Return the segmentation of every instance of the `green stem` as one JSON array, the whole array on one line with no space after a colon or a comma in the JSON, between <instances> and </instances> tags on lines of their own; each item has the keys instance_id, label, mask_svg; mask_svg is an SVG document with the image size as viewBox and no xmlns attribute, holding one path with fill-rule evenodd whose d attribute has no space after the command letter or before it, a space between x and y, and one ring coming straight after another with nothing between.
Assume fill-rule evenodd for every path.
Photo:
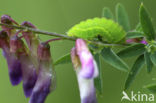
<instances>
[{"instance_id":1,"label":"green stem","mask_svg":"<svg viewBox=\"0 0 156 103\"><path fill-rule=\"evenodd\" d=\"M60 37L60 38L74 41L78 38L72 37L70 37L66 35L56 33L52 32L42 31L44 30L35 29L23 26L17 25L11 25L0 23L1 26L7 26L5 27L15 28L21 30L26 30L31 31L35 33L40 34L51 36ZM89 40L87 41L89 42L96 45L101 46L130 46L127 44L108 44L101 42L97 41L93 41Z\"/></svg>"}]
</instances>

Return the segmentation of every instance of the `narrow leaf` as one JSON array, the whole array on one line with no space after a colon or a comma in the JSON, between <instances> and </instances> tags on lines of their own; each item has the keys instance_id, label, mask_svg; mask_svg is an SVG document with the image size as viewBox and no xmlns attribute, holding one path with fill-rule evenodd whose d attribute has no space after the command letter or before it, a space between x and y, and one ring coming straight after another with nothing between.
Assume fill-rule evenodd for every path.
<instances>
[{"instance_id":1,"label":"narrow leaf","mask_svg":"<svg viewBox=\"0 0 156 103\"><path fill-rule=\"evenodd\" d=\"M130 71L126 80L125 87L124 89L127 90L130 86L139 72L142 68L144 64L144 55L140 55L142 56L139 56L133 65L131 70Z\"/></svg>"},{"instance_id":2,"label":"narrow leaf","mask_svg":"<svg viewBox=\"0 0 156 103\"><path fill-rule=\"evenodd\" d=\"M128 71L128 67L126 63L115 54L112 50L113 49L107 48L103 48L101 52L101 54L103 58L103 60L114 67L119 70L126 71Z\"/></svg>"},{"instance_id":3,"label":"narrow leaf","mask_svg":"<svg viewBox=\"0 0 156 103\"><path fill-rule=\"evenodd\" d=\"M153 64L150 57L150 53L146 52L145 52L144 56L146 65L147 65L147 71L149 74L152 70Z\"/></svg>"},{"instance_id":4,"label":"narrow leaf","mask_svg":"<svg viewBox=\"0 0 156 103\"><path fill-rule=\"evenodd\" d=\"M146 10L143 5L144 4L141 4L140 9L139 13L140 11L140 22L144 33L148 40L154 40L156 36L155 37L155 32L152 24L151 19L148 14Z\"/></svg>"},{"instance_id":5,"label":"narrow leaf","mask_svg":"<svg viewBox=\"0 0 156 103\"><path fill-rule=\"evenodd\" d=\"M155 94L156 94L156 84L150 84L143 87L147 89L150 91Z\"/></svg>"},{"instance_id":6,"label":"narrow leaf","mask_svg":"<svg viewBox=\"0 0 156 103\"><path fill-rule=\"evenodd\" d=\"M153 64L156 65L156 52L155 52L151 54L150 57Z\"/></svg>"},{"instance_id":7,"label":"narrow leaf","mask_svg":"<svg viewBox=\"0 0 156 103\"><path fill-rule=\"evenodd\" d=\"M105 18L114 20L113 15L110 9L105 7L104 9L103 7L102 17L106 17Z\"/></svg>"},{"instance_id":8,"label":"narrow leaf","mask_svg":"<svg viewBox=\"0 0 156 103\"><path fill-rule=\"evenodd\" d=\"M141 32L135 31L131 31L133 32L127 32L126 38L128 39L137 38L144 37L144 34Z\"/></svg>"},{"instance_id":9,"label":"narrow leaf","mask_svg":"<svg viewBox=\"0 0 156 103\"><path fill-rule=\"evenodd\" d=\"M101 65L99 56L100 56L98 53L94 55L94 57L97 63L99 71L99 76L97 78L96 77L94 81L96 89L98 90L100 94L103 94L103 86L102 73Z\"/></svg>"},{"instance_id":10,"label":"narrow leaf","mask_svg":"<svg viewBox=\"0 0 156 103\"><path fill-rule=\"evenodd\" d=\"M135 30L139 32L143 32L142 27L140 22L139 22L136 27Z\"/></svg>"},{"instance_id":11,"label":"narrow leaf","mask_svg":"<svg viewBox=\"0 0 156 103\"><path fill-rule=\"evenodd\" d=\"M71 61L70 53L68 54L67 54L61 57L57 60L54 62L54 65L64 64L72 62Z\"/></svg>"},{"instance_id":12,"label":"narrow leaf","mask_svg":"<svg viewBox=\"0 0 156 103\"><path fill-rule=\"evenodd\" d=\"M143 54L145 51L145 45L143 44L135 44L133 45L128 47L124 49L117 53L118 56L122 58L130 57L135 56L137 56Z\"/></svg>"},{"instance_id":13,"label":"narrow leaf","mask_svg":"<svg viewBox=\"0 0 156 103\"><path fill-rule=\"evenodd\" d=\"M121 4L117 4L116 9L116 18L118 23L123 27L125 31L129 31L130 29L130 25L128 15L123 5Z\"/></svg>"}]
</instances>

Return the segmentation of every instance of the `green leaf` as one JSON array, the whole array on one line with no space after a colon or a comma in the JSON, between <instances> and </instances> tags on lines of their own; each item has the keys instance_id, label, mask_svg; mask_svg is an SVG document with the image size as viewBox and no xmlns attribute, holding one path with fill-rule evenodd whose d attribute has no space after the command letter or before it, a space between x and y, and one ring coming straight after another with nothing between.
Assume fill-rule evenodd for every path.
<instances>
[{"instance_id":1,"label":"green leaf","mask_svg":"<svg viewBox=\"0 0 156 103\"><path fill-rule=\"evenodd\" d=\"M144 37L144 34L142 32L134 31L130 31L132 32L127 32L127 34L126 38L128 39L137 38Z\"/></svg>"},{"instance_id":2,"label":"green leaf","mask_svg":"<svg viewBox=\"0 0 156 103\"><path fill-rule=\"evenodd\" d=\"M156 65L156 52L152 53L151 53L150 57L153 64Z\"/></svg>"},{"instance_id":3,"label":"green leaf","mask_svg":"<svg viewBox=\"0 0 156 103\"><path fill-rule=\"evenodd\" d=\"M115 54L112 50L113 49L107 48L103 48L101 52L101 54L103 58L103 60L114 67L119 70L126 71L128 71L128 67L126 63Z\"/></svg>"},{"instance_id":4,"label":"green leaf","mask_svg":"<svg viewBox=\"0 0 156 103\"><path fill-rule=\"evenodd\" d=\"M156 36L155 37L155 32L153 27L151 19L148 14L145 8L144 8L143 4L141 4L140 9L139 13L140 11L140 21L143 31L145 35L148 40L154 40Z\"/></svg>"},{"instance_id":5,"label":"green leaf","mask_svg":"<svg viewBox=\"0 0 156 103\"><path fill-rule=\"evenodd\" d=\"M131 46L130 46L126 48L125 48L116 54L120 57L123 58L125 58L135 56L137 56L143 54L145 51L145 45L143 44L135 44Z\"/></svg>"},{"instance_id":6,"label":"green leaf","mask_svg":"<svg viewBox=\"0 0 156 103\"><path fill-rule=\"evenodd\" d=\"M64 64L72 62L71 61L70 53L67 54L61 57L57 60L54 62L54 65Z\"/></svg>"},{"instance_id":7,"label":"green leaf","mask_svg":"<svg viewBox=\"0 0 156 103\"><path fill-rule=\"evenodd\" d=\"M102 17L106 17L105 18L114 20L113 14L112 13L110 9L105 7L104 9L103 7Z\"/></svg>"},{"instance_id":8,"label":"green leaf","mask_svg":"<svg viewBox=\"0 0 156 103\"><path fill-rule=\"evenodd\" d=\"M129 31L130 29L130 25L128 15L123 5L121 4L117 4L116 9L116 18L118 23L123 27L125 31Z\"/></svg>"},{"instance_id":9,"label":"green leaf","mask_svg":"<svg viewBox=\"0 0 156 103\"><path fill-rule=\"evenodd\" d=\"M138 23L135 29L135 31L142 32L143 32L142 28L141 23Z\"/></svg>"},{"instance_id":10,"label":"green leaf","mask_svg":"<svg viewBox=\"0 0 156 103\"><path fill-rule=\"evenodd\" d=\"M144 55L140 55L142 56L139 56L133 65L131 70L130 71L126 80L125 86L124 89L127 90L130 86L139 72L142 68L144 64Z\"/></svg>"},{"instance_id":11,"label":"green leaf","mask_svg":"<svg viewBox=\"0 0 156 103\"><path fill-rule=\"evenodd\" d=\"M150 84L143 87L147 89L150 91L155 94L156 92L156 84Z\"/></svg>"},{"instance_id":12,"label":"green leaf","mask_svg":"<svg viewBox=\"0 0 156 103\"><path fill-rule=\"evenodd\" d=\"M147 65L147 71L149 74L152 70L153 64L150 57L150 53L146 52L145 52L144 56L146 65Z\"/></svg>"},{"instance_id":13,"label":"green leaf","mask_svg":"<svg viewBox=\"0 0 156 103\"><path fill-rule=\"evenodd\" d=\"M103 94L103 85L102 72L100 60L99 56L100 56L98 53L94 55L94 57L97 63L99 72L99 76L98 77L94 79L95 86L97 90L98 90L100 94Z\"/></svg>"}]
</instances>

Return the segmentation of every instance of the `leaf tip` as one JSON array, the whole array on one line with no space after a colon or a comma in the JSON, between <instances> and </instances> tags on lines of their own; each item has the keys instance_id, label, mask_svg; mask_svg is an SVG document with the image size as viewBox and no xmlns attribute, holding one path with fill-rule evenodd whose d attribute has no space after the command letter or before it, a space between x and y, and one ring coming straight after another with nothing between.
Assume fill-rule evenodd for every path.
<instances>
[{"instance_id":1,"label":"leaf tip","mask_svg":"<svg viewBox=\"0 0 156 103\"><path fill-rule=\"evenodd\" d=\"M145 10L144 4L142 2L140 6L140 11Z\"/></svg>"},{"instance_id":2,"label":"leaf tip","mask_svg":"<svg viewBox=\"0 0 156 103\"><path fill-rule=\"evenodd\" d=\"M117 7L122 7L122 4L121 3L117 3L116 6Z\"/></svg>"}]
</instances>

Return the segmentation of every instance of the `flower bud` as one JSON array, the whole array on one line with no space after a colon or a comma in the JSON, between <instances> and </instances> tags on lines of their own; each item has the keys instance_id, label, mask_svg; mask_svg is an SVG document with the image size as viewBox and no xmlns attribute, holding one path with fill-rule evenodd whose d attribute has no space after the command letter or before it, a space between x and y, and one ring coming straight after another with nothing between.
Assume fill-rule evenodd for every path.
<instances>
[{"instance_id":1,"label":"flower bud","mask_svg":"<svg viewBox=\"0 0 156 103\"><path fill-rule=\"evenodd\" d=\"M11 24L12 26L13 23L11 17L7 15L2 15L1 18L1 23L7 24Z\"/></svg>"},{"instance_id":2,"label":"flower bud","mask_svg":"<svg viewBox=\"0 0 156 103\"><path fill-rule=\"evenodd\" d=\"M142 41L139 42L146 45L148 44L146 40L142 40Z\"/></svg>"},{"instance_id":3,"label":"flower bud","mask_svg":"<svg viewBox=\"0 0 156 103\"><path fill-rule=\"evenodd\" d=\"M16 60L13 58L11 59L13 60L7 60L8 62L9 74L11 83L13 84L11 85L17 85L21 82L22 78L21 64L20 61ZM10 59L10 58L9 57L9 59Z\"/></svg>"},{"instance_id":4,"label":"flower bud","mask_svg":"<svg viewBox=\"0 0 156 103\"><path fill-rule=\"evenodd\" d=\"M36 83L37 77L37 75L36 70L29 57L30 56L24 55L20 57L20 59L22 67L23 79L23 87L24 93L26 97L30 97L32 93L34 87Z\"/></svg>"},{"instance_id":5,"label":"flower bud","mask_svg":"<svg viewBox=\"0 0 156 103\"><path fill-rule=\"evenodd\" d=\"M45 72L44 69L42 72L42 68L39 72L38 78L34 88L32 94L30 98L30 102L28 103L44 103L45 100L47 96L50 92L51 90L50 91L51 81L51 74Z\"/></svg>"},{"instance_id":6,"label":"flower bud","mask_svg":"<svg viewBox=\"0 0 156 103\"><path fill-rule=\"evenodd\" d=\"M5 48L3 47L8 46L9 38L6 31L2 30L1 32L0 30L0 48Z\"/></svg>"},{"instance_id":7,"label":"flower bud","mask_svg":"<svg viewBox=\"0 0 156 103\"><path fill-rule=\"evenodd\" d=\"M40 43L38 47L38 51L37 52L39 60L49 60L51 58L50 49L50 45L45 43Z\"/></svg>"},{"instance_id":8,"label":"flower bud","mask_svg":"<svg viewBox=\"0 0 156 103\"><path fill-rule=\"evenodd\" d=\"M31 31L27 30L28 31L22 31L22 35L24 36L24 40L25 39L31 53L31 56L33 60L33 63L37 69L38 66L38 62L37 53L38 46L40 42L38 37ZM36 27L31 23L27 21L24 21L21 25L26 27L33 28L35 29Z\"/></svg>"},{"instance_id":9,"label":"flower bud","mask_svg":"<svg viewBox=\"0 0 156 103\"><path fill-rule=\"evenodd\" d=\"M25 52L25 49L23 45L24 44L22 40L17 36L16 35L10 38L10 51L13 53L17 53L18 54L22 52Z\"/></svg>"},{"instance_id":10,"label":"flower bud","mask_svg":"<svg viewBox=\"0 0 156 103\"><path fill-rule=\"evenodd\" d=\"M11 80L12 85L18 85L21 81L22 77L21 66L20 62L15 55L14 55L10 52L9 39L9 38L6 31L5 30L1 30L3 31L0 31L0 46L3 50L3 54L7 61L9 72L10 82Z\"/></svg>"},{"instance_id":11,"label":"flower bud","mask_svg":"<svg viewBox=\"0 0 156 103\"><path fill-rule=\"evenodd\" d=\"M81 66L80 75L81 75L86 78L92 78L97 76L98 75L97 71L95 74L94 69L95 71L94 59L87 46L85 41L81 39L77 39L76 42L76 48L77 54L79 57L81 64L82 68Z\"/></svg>"},{"instance_id":12,"label":"flower bud","mask_svg":"<svg viewBox=\"0 0 156 103\"><path fill-rule=\"evenodd\" d=\"M12 84L13 85L17 85L21 82L22 78L21 62L20 64L20 62L15 55L9 52L5 52L4 50L6 60L7 60L9 74L10 80Z\"/></svg>"},{"instance_id":13,"label":"flower bud","mask_svg":"<svg viewBox=\"0 0 156 103\"><path fill-rule=\"evenodd\" d=\"M36 28L33 24L28 21L25 21L20 25L25 26L30 28L34 28L35 29Z\"/></svg>"},{"instance_id":14,"label":"flower bud","mask_svg":"<svg viewBox=\"0 0 156 103\"><path fill-rule=\"evenodd\" d=\"M143 38L132 38L134 39L129 39L125 41L128 43L141 43L147 45L148 44L146 40Z\"/></svg>"},{"instance_id":15,"label":"flower bud","mask_svg":"<svg viewBox=\"0 0 156 103\"><path fill-rule=\"evenodd\" d=\"M9 15L2 15L1 18L1 23L11 25L15 24L18 25L18 23L13 20ZM6 31L7 31L8 35L11 36L15 34L16 30L14 28L5 26L2 26L2 29Z\"/></svg>"},{"instance_id":16,"label":"flower bud","mask_svg":"<svg viewBox=\"0 0 156 103\"><path fill-rule=\"evenodd\" d=\"M22 31L22 33L27 43L29 48L31 49L33 49L31 47L33 46L31 45L35 45L32 43L36 43L33 41L38 41L38 39L37 39L35 34L31 31ZM36 29L36 27L34 25L27 21L25 21L20 25L27 27ZM39 42L36 44L38 47Z\"/></svg>"},{"instance_id":17,"label":"flower bud","mask_svg":"<svg viewBox=\"0 0 156 103\"><path fill-rule=\"evenodd\" d=\"M97 103L95 90L94 85L94 78L98 76L98 70L97 65L92 55L89 50L85 41L81 39L77 39L76 42L76 47L71 50L71 59L76 72L77 77L79 86L81 101L81 103Z\"/></svg>"},{"instance_id":18,"label":"flower bud","mask_svg":"<svg viewBox=\"0 0 156 103\"><path fill-rule=\"evenodd\" d=\"M27 66L23 64L22 63L23 80L23 87L24 93L26 97L30 97L32 93L34 87L36 83L37 77L36 69L35 69L33 65L29 64L26 64L28 65L26 69L26 67L23 67L23 66ZM28 67L28 66L32 66L33 67Z\"/></svg>"},{"instance_id":19,"label":"flower bud","mask_svg":"<svg viewBox=\"0 0 156 103\"><path fill-rule=\"evenodd\" d=\"M38 53L37 51L39 63L39 73L37 81L32 93L30 100L30 102L28 103L44 103L45 100L47 96L50 92L51 91L55 89L56 82L56 78L55 76L56 74L52 65L52 62L50 52L50 48L49 44L44 43L40 43L38 47Z\"/></svg>"}]
</instances>

